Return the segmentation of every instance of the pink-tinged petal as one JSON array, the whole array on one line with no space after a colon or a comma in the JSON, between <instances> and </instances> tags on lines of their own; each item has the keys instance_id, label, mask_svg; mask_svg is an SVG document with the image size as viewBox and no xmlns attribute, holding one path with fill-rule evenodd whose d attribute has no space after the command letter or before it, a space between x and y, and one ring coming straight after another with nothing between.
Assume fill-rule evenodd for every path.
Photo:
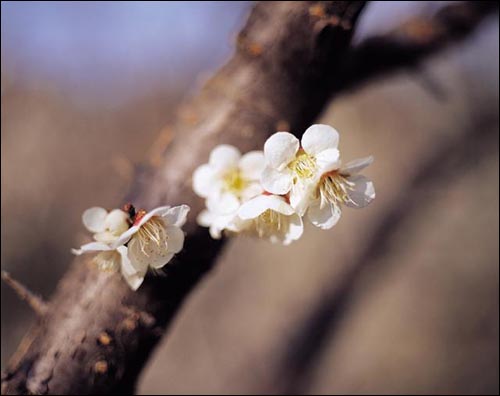
<instances>
[{"instance_id":1,"label":"pink-tinged petal","mask_svg":"<svg viewBox=\"0 0 500 396\"><path fill-rule=\"evenodd\" d=\"M353 208L362 208L368 205L374 200L376 195L374 185L372 181L364 176L360 175L355 175L347 178L349 181L354 183L354 190L349 192L349 197L353 202L346 202L346 205Z\"/></svg>"},{"instance_id":2,"label":"pink-tinged petal","mask_svg":"<svg viewBox=\"0 0 500 396\"><path fill-rule=\"evenodd\" d=\"M213 168L206 164L197 168L193 174L193 182L192 187L196 194L204 198L208 197L214 190L218 188L218 179L217 174Z\"/></svg>"},{"instance_id":3,"label":"pink-tinged petal","mask_svg":"<svg viewBox=\"0 0 500 396\"><path fill-rule=\"evenodd\" d=\"M91 252L104 251L108 251L113 249L108 245L104 243L100 242L92 242L83 245L78 249L71 249L71 252L76 255L80 255L86 253Z\"/></svg>"},{"instance_id":4,"label":"pink-tinged petal","mask_svg":"<svg viewBox=\"0 0 500 396\"><path fill-rule=\"evenodd\" d=\"M274 194L282 195L288 193L292 186L293 177L292 172L287 169L280 171L274 168L270 167L266 167L262 172L261 181L262 186L265 190Z\"/></svg>"},{"instance_id":5,"label":"pink-tinged petal","mask_svg":"<svg viewBox=\"0 0 500 396\"><path fill-rule=\"evenodd\" d=\"M344 166L343 166L341 170L341 174L346 175L353 175L360 172L363 169L372 164L374 160L374 156L370 156L363 158L354 160L349 162Z\"/></svg>"},{"instance_id":6,"label":"pink-tinged petal","mask_svg":"<svg viewBox=\"0 0 500 396\"><path fill-rule=\"evenodd\" d=\"M264 154L267 166L276 169L281 170L294 159L300 145L299 140L293 135L287 132L277 132L267 139L264 145Z\"/></svg>"},{"instance_id":7,"label":"pink-tinged petal","mask_svg":"<svg viewBox=\"0 0 500 396\"><path fill-rule=\"evenodd\" d=\"M190 210L189 205L182 205L176 206L168 209L162 216L168 225L172 225L178 227L182 227L185 223L187 219L187 215Z\"/></svg>"},{"instance_id":8,"label":"pink-tinged petal","mask_svg":"<svg viewBox=\"0 0 500 396\"><path fill-rule=\"evenodd\" d=\"M341 211L339 207L328 203L321 207L319 199L309 206L307 213L308 218L311 223L315 226L322 229L326 230L331 228L337 223L341 216Z\"/></svg>"},{"instance_id":9,"label":"pink-tinged petal","mask_svg":"<svg viewBox=\"0 0 500 396\"><path fill-rule=\"evenodd\" d=\"M289 219L290 223L289 224L289 228L286 233L283 242L284 245L288 245L292 242L299 239L302 236L304 228L302 218L297 214L292 214Z\"/></svg>"},{"instance_id":10,"label":"pink-tinged petal","mask_svg":"<svg viewBox=\"0 0 500 396\"><path fill-rule=\"evenodd\" d=\"M340 153L338 149L328 149L321 152L316 155L316 162L319 170L318 172L320 175L331 171L339 169L341 162L340 157Z\"/></svg>"},{"instance_id":11,"label":"pink-tinged petal","mask_svg":"<svg viewBox=\"0 0 500 396\"><path fill-rule=\"evenodd\" d=\"M236 168L240 159L241 155L240 151L236 147L229 145L224 144L218 146L213 149L210 155L209 160L209 164L216 172L225 171L232 168Z\"/></svg>"},{"instance_id":12,"label":"pink-tinged petal","mask_svg":"<svg viewBox=\"0 0 500 396\"><path fill-rule=\"evenodd\" d=\"M339 140L339 135L337 131L332 127L327 125L319 124L315 124L308 128L304 133L302 137L301 142L303 149L309 154L313 156L317 155L323 151L331 149L337 149Z\"/></svg>"},{"instance_id":13,"label":"pink-tinged petal","mask_svg":"<svg viewBox=\"0 0 500 396\"><path fill-rule=\"evenodd\" d=\"M103 232L105 229L105 220L108 213L104 208L97 207L93 207L84 211L82 217L82 221L85 227L90 231L94 233Z\"/></svg>"},{"instance_id":14,"label":"pink-tinged petal","mask_svg":"<svg viewBox=\"0 0 500 396\"><path fill-rule=\"evenodd\" d=\"M266 163L265 164L264 153L261 151L252 151L247 153L242 156L239 162L239 167L242 173L243 178L249 180L260 180L261 175Z\"/></svg>"},{"instance_id":15,"label":"pink-tinged petal","mask_svg":"<svg viewBox=\"0 0 500 396\"><path fill-rule=\"evenodd\" d=\"M124 246L122 246L117 249L121 257L121 271L122 275L133 291L137 290L142 283L144 279L145 275L147 271L147 266L143 266L138 268L133 266L128 256L128 249Z\"/></svg>"}]
</instances>

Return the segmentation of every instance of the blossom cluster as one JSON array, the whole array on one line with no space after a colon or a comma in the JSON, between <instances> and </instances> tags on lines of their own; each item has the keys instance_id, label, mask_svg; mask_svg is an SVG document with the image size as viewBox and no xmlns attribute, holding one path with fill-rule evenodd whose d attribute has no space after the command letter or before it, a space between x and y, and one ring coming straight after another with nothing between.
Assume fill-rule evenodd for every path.
<instances>
[{"instance_id":1,"label":"blossom cluster","mask_svg":"<svg viewBox=\"0 0 500 396\"><path fill-rule=\"evenodd\" d=\"M227 234L244 233L287 245L301 237L303 233L303 218L307 218L313 225L322 229L330 229L339 221L343 206L363 208L376 198L373 182L358 173L373 162L372 156L349 162L343 166L338 148L339 134L332 126L318 124L310 127L305 131L300 141L289 132L276 132L265 142L263 151L253 151L242 155L238 149L229 145L220 145L212 150L208 163L197 168L193 175L193 188L196 194L205 199L206 208L199 215L197 219L199 225L209 228L210 235L216 239L221 238L223 232Z\"/></svg>"},{"instance_id":2,"label":"blossom cluster","mask_svg":"<svg viewBox=\"0 0 500 396\"><path fill-rule=\"evenodd\" d=\"M109 212L103 208L95 207L88 209L83 213L82 220L86 228L93 233L94 242L84 244L78 249L71 250L76 256L85 253L97 253L93 260L102 271L120 271L131 288L135 290L142 284L148 268L158 270L164 266L183 248L184 240L184 234L181 228L184 224L190 208L186 204L174 207L166 206L159 207L149 212L142 210L136 211L132 205L128 204L123 209L114 209Z\"/></svg>"}]
</instances>

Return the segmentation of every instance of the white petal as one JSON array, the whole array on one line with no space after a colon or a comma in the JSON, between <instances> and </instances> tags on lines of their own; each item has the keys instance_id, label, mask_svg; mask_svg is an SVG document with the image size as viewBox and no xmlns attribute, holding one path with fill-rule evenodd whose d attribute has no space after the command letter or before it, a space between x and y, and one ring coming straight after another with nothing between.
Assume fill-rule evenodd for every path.
<instances>
[{"instance_id":1,"label":"white petal","mask_svg":"<svg viewBox=\"0 0 500 396\"><path fill-rule=\"evenodd\" d=\"M249 180L260 180L261 174L265 166L264 152L260 151L252 151L247 153L242 156L239 162L239 167L242 173L243 178Z\"/></svg>"},{"instance_id":2,"label":"white petal","mask_svg":"<svg viewBox=\"0 0 500 396\"><path fill-rule=\"evenodd\" d=\"M206 164L197 168L193 174L193 189L197 195L205 198L209 196L216 187L217 189L217 174L213 168Z\"/></svg>"},{"instance_id":3,"label":"white petal","mask_svg":"<svg viewBox=\"0 0 500 396\"><path fill-rule=\"evenodd\" d=\"M319 174L323 174L339 168L341 163L340 158L340 154L338 149L328 149L321 152L316 155L316 159L319 170Z\"/></svg>"},{"instance_id":4,"label":"white petal","mask_svg":"<svg viewBox=\"0 0 500 396\"><path fill-rule=\"evenodd\" d=\"M321 208L319 199L309 206L307 213L308 218L313 225L322 229L326 230L331 228L337 223L341 216L341 211L339 207L328 203Z\"/></svg>"},{"instance_id":5,"label":"white petal","mask_svg":"<svg viewBox=\"0 0 500 396\"><path fill-rule=\"evenodd\" d=\"M286 169L280 171L274 168L270 167L266 167L262 172L261 181L262 186L265 190L274 194L286 194L291 189L293 177L292 172Z\"/></svg>"},{"instance_id":6,"label":"white petal","mask_svg":"<svg viewBox=\"0 0 500 396\"><path fill-rule=\"evenodd\" d=\"M213 213L208 210L204 210L198 214L197 219L197 224L204 227L210 227L214 220L215 216Z\"/></svg>"},{"instance_id":7,"label":"white petal","mask_svg":"<svg viewBox=\"0 0 500 396\"><path fill-rule=\"evenodd\" d=\"M237 167L241 154L237 148L233 146L224 144L225 145L220 145L214 148L211 153L209 159L209 165L216 171L223 171L228 169Z\"/></svg>"},{"instance_id":8,"label":"white petal","mask_svg":"<svg viewBox=\"0 0 500 396\"><path fill-rule=\"evenodd\" d=\"M341 170L341 174L346 175L351 175L355 174L359 172L363 169L372 164L374 160L374 156L370 156L363 158L354 160L349 162L344 166L343 166Z\"/></svg>"},{"instance_id":9,"label":"white petal","mask_svg":"<svg viewBox=\"0 0 500 396\"><path fill-rule=\"evenodd\" d=\"M150 240L141 250L139 239L136 235L130 241L128 244L128 256L132 264L136 268L141 268L145 266L149 266L153 268L161 268L172 258L173 254L168 251L168 241L166 240L161 241L159 245Z\"/></svg>"},{"instance_id":10,"label":"white petal","mask_svg":"<svg viewBox=\"0 0 500 396\"><path fill-rule=\"evenodd\" d=\"M238 211L238 215L241 219L246 220L254 219L264 212L269 209L285 215L290 215L294 213L294 211L292 207L286 203L285 198L273 195L260 195L243 204Z\"/></svg>"},{"instance_id":11,"label":"white petal","mask_svg":"<svg viewBox=\"0 0 500 396\"><path fill-rule=\"evenodd\" d=\"M81 255L81 254L89 252L104 251L112 250L112 248L108 245L104 243L100 242L93 242L82 245L79 249L72 249L71 252L76 255Z\"/></svg>"},{"instance_id":12,"label":"white petal","mask_svg":"<svg viewBox=\"0 0 500 396\"><path fill-rule=\"evenodd\" d=\"M267 139L264 145L264 154L266 162L269 167L281 170L294 159L300 145L299 140L293 135L287 132L277 132Z\"/></svg>"},{"instance_id":13,"label":"white petal","mask_svg":"<svg viewBox=\"0 0 500 396\"><path fill-rule=\"evenodd\" d=\"M123 245L127 243L134 234L140 229L140 225L136 225L131 227L117 238L112 244L112 248L116 249L118 247Z\"/></svg>"},{"instance_id":14,"label":"white petal","mask_svg":"<svg viewBox=\"0 0 500 396\"><path fill-rule=\"evenodd\" d=\"M120 253L121 259L121 271L122 275L126 281L133 290L137 290L142 283L147 270L147 266L139 268L134 267L131 262L128 256L128 250L124 245L116 249Z\"/></svg>"},{"instance_id":15,"label":"white petal","mask_svg":"<svg viewBox=\"0 0 500 396\"><path fill-rule=\"evenodd\" d=\"M94 239L99 242L101 242L107 244L112 244L120 237L115 234L111 232L107 231L103 232L97 233L93 235Z\"/></svg>"},{"instance_id":16,"label":"white petal","mask_svg":"<svg viewBox=\"0 0 500 396\"><path fill-rule=\"evenodd\" d=\"M295 211L301 216L304 214L308 207L313 195L314 190L316 187L317 183L313 181L305 182L299 180L298 182L293 185L290 194L290 204Z\"/></svg>"},{"instance_id":17,"label":"white petal","mask_svg":"<svg viewBox=\"0 0 500 396\"><path fill-rule=\"evenodd\" d=\"M241 193L241 199L242 201L246 201L258 195L263 194L264 190L260 182L250 182Z\"/></svg>"},{"instance_id":18,"label":"white petal","mask_svg":"<svg viewBox=\"0 0 500 396\"><path fill-rule=\"evenodd\" d=\"M300 216L296 214L291 214L290 219L289 228L286 233L283 242L284 246L289 244L293 241L297 240L302 236L303 232L303 222Z\"/></svg>"},{"instance_id":19,"label":"white petal","mask_svg":"<svg viewBox=\"0 0 500 396\"><path fill-rule=\"evenodd\" d=\"M97 207L93 207L84 211L82 217L82 221L85 227L90 231L94 233L101 232L105 230L105 220L108 213L104 208Z\"/></svg>"},{"instance_id":20,"label":"white petal","mask_svg":"<svg viewBox=\"0 0 500 396\"><path fill-rule=\"evenodd\" d=\"M321 124L315 124L308 128L304 133L302 137L301 142L303 148L308 154L312 155L316 155L327 149L336 149L338 145L339 139L339 135L337 131L330 126Z\"/></svg>"},{"instance_id":21,"label":"white petal","mask_svg":"<svg viewBox=\"0 0 500 396\"><path fill-rule=\"evenodd\" d=\"M190 208L188 205L182 205L176 206L168 209L162 216L165 221L166 221L168 225L172 225L177 227L181 227L185 224Z\"/></svg>"},{"instance_id":22,"label":"white petal","mask_svg":"<svg viewBox=\"0 0 500 396\"><path fill-rule=\"evenodd\" d=\"M354 191L349 191L349 197L354 202L347 202L346 205L350 207L357 208L362 208L368 205L374 200L376 195L374 185L372 181L364 176L360 175L355 175L347 178L347 179L355 184L354 187Z\"/></svg>"},{"instance_id":23,"label":"white petal","mask_svg":"<svg viewBox=\"0 0 500 396\"><path fill-rule=\"evenodd\" d=\"M184 233L180 228L176 226L170 225L165 228L167 236L167 245L168 251L175 254L182 250L185 238Z\"/></svg>"},{"instance_id":24,"label":"white petal","mask_svg":"<svg viewBox=\"0 0 500 396\"><path fill-rule=\"evenodd\" d=\"M105 227L116 236L126 231L129 227L128 221L129 215L123 211L119 209L114 209L106 216L105 223Z\"/></svg>"},{"instance_id":25,"label":"white petal","mask_svg":"<svg viewBox=\"0 0 500 396\"><path fill-rule=\"evenodd\" d=\"M237 211L240 206L240 202L236 196L230 193L222 193L224 194L209 197L206 201L206 205L208 210L216 214L220 215L224 215L231 214Z\"/></svg>"}]
</instances>

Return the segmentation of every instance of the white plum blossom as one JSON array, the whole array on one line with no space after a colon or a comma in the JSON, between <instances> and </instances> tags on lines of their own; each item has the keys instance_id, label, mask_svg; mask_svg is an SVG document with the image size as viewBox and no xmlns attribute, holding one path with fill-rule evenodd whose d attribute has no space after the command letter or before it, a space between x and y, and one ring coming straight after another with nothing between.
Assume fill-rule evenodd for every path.
<instances>
[{"instance_id":1,"label":"white plum blossom","mask_svg":"<svg viewBox=\"0 0 500 396\"><path fill-rule=\"evenodd\" d=\"M134 267L132 265L128 256L128 250L126 246L119 246L115 248L101 242L91 242L80 247L80 249L72 249L73 254L78 255L85 253L98 253L93 260L99 269L103 271L115 271L120 270L125 280L133 290L137 290L144 278L146 271L138 270Z\"/></svg>"},{"instance_id":2,"label":"white plum blossom","mask_svg":"<svg viewBox=\"0 0 500 396\"><path fill-rule=\"evenodd\" d=\"M129 214L119 209L115 209L110 212L103 208L99 207L93 207L84 211L82 218L82 222L89 231L94 233L94 240L108 244L112 243L124 232L129 228Z\"/></svg>"},{"instance_id":3,"label":"white plum blossom","mask_svg":"<svg viewBox=\"0 0 500 396\"><path fill-rule=\"evenodd\" d=\"M127 243L128 251L128 257L132 266L138 274L145 274L148 268L159 269L166 265L173 257L174 255L182 250L184 242L184 233L181 228L185 224L188 213L190 209L186 204L174 207L167 206L159 207L149 212L141 211L137 212L133 225L114 242L114 248Z\"/></svg>"},{"instance_id":4,"label":"white plum blossom","mask_svg":"<svg viewBox=\"0 0 500 396\"><path fill-rule=\"evenodd\" d=\"M95 210L101 208L92 208L84 213L83 220L86 227L91 231L98 233L93 236L98 241L86 244L77 249L71 251L78 256L84 253L100 252L95 256L94 261L101 270L120 270L125 279L134 291L142 284L148 268L159 269L165 265L183 248L184 240L184 234L181 227L185 224L189 206L183 205L174 207L166 206L157 208L149 212L141 210L134 214L132 227L129 223L130 215L123 211L117 209L108 214L105 210ZM115 219L123 217L117 211L121 212L125 215L124 219L126 226L125 230L122 223ZM103 226L110 215L109 225ZM123 230L119 235L117 230Z\"/></svg>"},{"instance_id":5,"label":"white plum blossom","mask_svg":"<svg viewBox=\"0 0 500 396\"><path fill-rule=\"evenodd\" d=\"M264 146L264 154L266 165L261 178L262 185L265 190L274 194L281 195L288 194L291 206L302 216L307 209L312 189L320 176L338 167L340 163L340 156L338 148L339 134L335 129L327 125L318 125L310 127L305 131L300 142L296 137L287 132L278 132L272 135L266 142Z\"/></svg>"},{"instance_id":6,"label":"white plum blossom","mask_svg":"<svg viewBox=\"0 0 500 396\"><path fill-rule=\"evenodd\" d=\"M363 169L373 162L373 156L355 160L348 163L343 167L329 171L321 176L316 185L309 204L307 215L310 221L316 226L323 229L328 229L333 227L338 221L341 215L341 204L354 208L362 208L366 206L374 200L376 195L374 185L372 181L364 176L357 174Z\"/></svg>"},{"instance_id":7,"label":"white plum blossom","mask_svg":"<svg viewBox=\"0 0 500 396\"><path fill-rule=\"evenodd\" d=\"M238 212L239 224L237 224L238 230L248 234L259 236L259 238L266 239L274 243L278 242L287 245L300 238L303 232L303 220L287 202L285 198L280 196L267 194L262 194L242 204Z\"/></svg>"},{"instance_id":8,"label":"white plum blossom","mask_svg":"<svg viewBox=\"0 0 500 396\"><path fill-rule=\"evenodd\" d=\"M213 149L210 154L208 163L197 168L193 175L193 188L196 194L206 199L206 210L202 211L197 218L198 224L210 228L210 233L213 238L219 239L223 230L235 231L233 225L238 209L243 202L262 193L263 191L260 181L261 174L264 167L264 156L262 151L251 151L242 156L238 149L229 145L219 145Z\"/></svg>"}]
</instances>

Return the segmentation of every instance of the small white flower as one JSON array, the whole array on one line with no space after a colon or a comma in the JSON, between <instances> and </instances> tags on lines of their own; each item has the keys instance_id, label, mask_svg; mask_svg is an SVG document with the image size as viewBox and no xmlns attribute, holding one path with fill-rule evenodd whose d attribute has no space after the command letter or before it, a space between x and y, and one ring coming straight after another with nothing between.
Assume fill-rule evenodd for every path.
<instances>
[{"instance_id":1,"label":"small white flower","mask_svg":"<svg viewBox=\"0 0 500 396\"><path fill-rule=\"evenodd\" d=\"M128 248L128 255L131 265L138 274L145 274L148 268L159 269L168 263L173 257L177 253L182 250L184 242L184 233L181 228L185 224L187 215L190 209L186 204L174 207L166 206L157 208L149 212L142 211L138 211L135 217L134 224L115 241L113 247L117 247L126 244Z\"/></svg>"},{"instance_id":2,"label":"small white flower","mask_svg":"<svg viewBox=\"0 0 500 396\"><path fill-rule=\"evenodd\" d=\"M303 232L303 223L301 218L287 202L285 198L280 196L262 194L242 204L238 212L238 216L241 221L236 226L238 230L269 240L273 243L280 242L286 245L300 238Z\"/></svg>"},{"instance_id":3,"label":"small white flower","mask_svg":"<svg viewBox=\"0 0 500 396\"><path fill-rule=\"evenodd\" d=\"M142 283L146 272L145 268L138 270L132 265L128 256L128 250L126 246L119 246L114 248L105 243L99 242L92 242L81 246L81 249L72 249L73 254L78 255L85 253L98 253L93 260L99 269L103 271L116 271L120 269L123 276L126 281L133 290L137 290Z\"/></svg>"},{"instance_id":4,"label":"small white flower","mask_svg":"<svg viewBox=\"0 0 500 396\"><path fill-rule=\"evenodd\" d=\"M83 223L88 230L94 233L94 240L108 244L113 243L124 232L129 228L129 215L125 212L119 209L115 209L108 213L104 208L96 207L89 208L83 213L82 218Z\"/></svg>"},{"instance_id":5,"label":"small white flower","mask_svg":"<svg viewBox=\"0 0 500 396\"><path fill-rule=\"evenodd\" d=\"M90 231L98 233L93 237L98 241L86 244L77 249L72 250L73 254L78 255L85 253L100 252L95 256L94 261L101 270L114 271L120 269L123 276L132 289L136 290L142 283L149 267L156 269L162 268L183 248L184 240L184 234L181 227L185 224L189 206L185 205L174 207L165 206L157 208L149 212L139 211L134 215L134 222L130 228L128 223L129 215L125 212L117 209L108 214L103 208L92 208L86 211L83 216L83 222ZM123 217L119 212L124 214L126 229L121 221ZM119 229L124 231L117 235Z\"/></svg>"},{"instance_id":6,"label":"small white flower","mask_svg":"<svg viewBox=\"0 0 500 396\"><path fill-rule=\"evenodd\" d=\"M331 170L338 168L340 161L340 155L337 148L339 139L338 131L327 125L313 125L304 132L300 144L298 138L287 132L278 132L271 136L264 145L264 153L266 165L261 178L262 185L265 190L278 195L289 194L291 206L302 216L307 208L311 191L319 176Z\"/></svg>"},{"instance_id":7,"label":"small white flower","mask_svg":"<svg viewBox=\"0 0 500 396\"><path fill-rule=\"evenodd\" d=\"M220 145L213 149L210 155L208 164L202 165L196 169L193 175L193 188L196 194L213 202L211 204L213 208L220 208L221 213L226 213L232 209L239 207L240 203L261 193L260 178L264 164L264 159L262 151L252 151L242 156L238 149L229 145Z\"/></svg>"},{"instance_id":8,"label":"small white flower","mask_svg":"<svg viewBox=\"0 0 500 396\"><path fill-rule=\"evenodd\" d=\"M352 161L341 168L332 170L322 175L319 180L312 195L307 214L310 221L316 226L323 229L328 229L334 226L340 218L341 214L341 205L344 204L349 207L358 208L365 207L375 199L375 191L373 182L364 176L357 173L373 162L373 156Z\"/></svg>"}]
</instances>

